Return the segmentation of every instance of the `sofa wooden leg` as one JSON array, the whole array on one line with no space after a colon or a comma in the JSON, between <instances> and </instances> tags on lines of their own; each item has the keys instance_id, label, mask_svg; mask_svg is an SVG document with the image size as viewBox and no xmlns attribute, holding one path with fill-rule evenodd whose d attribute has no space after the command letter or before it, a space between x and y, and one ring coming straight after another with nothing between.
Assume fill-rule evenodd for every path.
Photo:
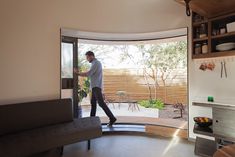
<instances>
[{"instance_id":1,"label":"sofa wooden leg","mask_svg":"<svg viewBox=\"0 0 235 157\"><path fill-rule=\"evenodd\" d=\"M88 150L90 150L91 145L91 141L89 139L88 141Z\"/></svg>"},{"instance_id":2,"label":"sofa wooden leg","mask_svg":"<svg viewBox=\"0 0 235 157\"><path fill-rule=\"evenodd\" d=\"M63 145L60 149L60 155L63 156L64 149Z\"/></svg>"}]
</instances>

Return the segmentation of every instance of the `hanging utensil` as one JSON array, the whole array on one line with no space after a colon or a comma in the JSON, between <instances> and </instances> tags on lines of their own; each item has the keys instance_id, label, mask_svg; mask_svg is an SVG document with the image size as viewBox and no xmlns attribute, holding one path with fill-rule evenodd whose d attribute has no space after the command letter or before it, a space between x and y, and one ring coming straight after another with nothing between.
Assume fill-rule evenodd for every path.
<instances>
[{"instance_id":1,"label":"hanging utensil","mask_svg":"<svg viewBox=\"0 0 235 157\"><path fill-rule=\"evenodd\" d=\"M184 0L186 5L186 14L187 16L191 16L191 13L189 3L191 0Z\"/></svg>"},{"instance_id":2,"label":"hanging utensil","mask_svg":"<svg viewBox=\"0 0 235 157\"><path fill-rule=\"evenodd\" d=\"M221 62L221 78L223 78L223 62Z\"/></svg>"},{"instance_id":3,"label":"hanging utensil","mask_svg":"<svg viewBox=\"0 0 235 157\"><path fill-rule=\"evenodd\" d=\"M226 62L225 61L221 61L221 78L223 78L223 74L225 74L226 79L227 77L227 73Z\"/></svg>"},{"instance_id":4,"label":"hanging utensil","mask_svg":"<svg viewBox=\"0 0 235 157\"><path fill-rule=\"evenodd\" d=\"M224 60L223 64L224 66L225 76L227 79L227 71L226 66L226 62Z\"/></svg>"}]
</instances>

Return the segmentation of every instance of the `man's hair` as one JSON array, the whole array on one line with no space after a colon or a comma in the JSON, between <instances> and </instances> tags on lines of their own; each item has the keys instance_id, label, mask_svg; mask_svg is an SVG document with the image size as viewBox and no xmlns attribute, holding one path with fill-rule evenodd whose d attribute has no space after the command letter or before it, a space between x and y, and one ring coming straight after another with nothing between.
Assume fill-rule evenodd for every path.
<instances>
[{"instance_id":1,"label":"man's hair","mask_svg":"<svg viewBox=\"0 0 235 157\"><path fill-rule=\"evenodd\" d=\"M94 56L95 58L94 52L90 51L87 51L85 55L88 56Z\"/></svg>"}]
</instances>

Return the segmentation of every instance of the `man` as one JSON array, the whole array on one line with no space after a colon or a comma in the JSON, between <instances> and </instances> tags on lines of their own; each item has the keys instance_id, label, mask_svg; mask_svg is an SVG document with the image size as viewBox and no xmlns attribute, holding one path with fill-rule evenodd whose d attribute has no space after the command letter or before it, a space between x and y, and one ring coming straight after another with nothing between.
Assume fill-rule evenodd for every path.
<instances>
[{"instance_id":1,"label":"man","mask_svg":"<svg viewBox=\"0 0 235 157\"><path fill-rule=\"evenodd\" d=\"M109 118L110 122L109 120L108 126L112 127L111 126L116 122L116 119L104 101L102 91L103 85L102 74L103 76L102 69L102 64L96 59L94 54L92 51L88 51L85 55L88 62L92 64L90 70L86 72L80 72L76 69L75 68L75 73L83 77L89 77L91 82L90 83L91 88L92 90L91 107L91 111L90 116L96 116L97 100L100 107L101 107Z\"/></svg>"}]
</instances>

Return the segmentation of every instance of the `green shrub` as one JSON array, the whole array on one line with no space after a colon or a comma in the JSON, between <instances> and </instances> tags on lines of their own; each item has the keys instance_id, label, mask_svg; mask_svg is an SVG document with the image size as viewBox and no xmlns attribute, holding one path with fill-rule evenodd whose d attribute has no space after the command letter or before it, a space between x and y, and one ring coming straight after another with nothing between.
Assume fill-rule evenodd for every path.
<instances>
[{"instance_id":1,"label":"green shrub","mask_svg":"<svg viewBox=\"0 0 235 157\"><path fill-rule=\"evenodd\" d=\"M158 100L143 100L138 102L138 104L139 104L144 107L147 108L155 108L160 109L160 110L164 108L164 104L161 100L157 99Z\"/></svg>"}]
</instances>

